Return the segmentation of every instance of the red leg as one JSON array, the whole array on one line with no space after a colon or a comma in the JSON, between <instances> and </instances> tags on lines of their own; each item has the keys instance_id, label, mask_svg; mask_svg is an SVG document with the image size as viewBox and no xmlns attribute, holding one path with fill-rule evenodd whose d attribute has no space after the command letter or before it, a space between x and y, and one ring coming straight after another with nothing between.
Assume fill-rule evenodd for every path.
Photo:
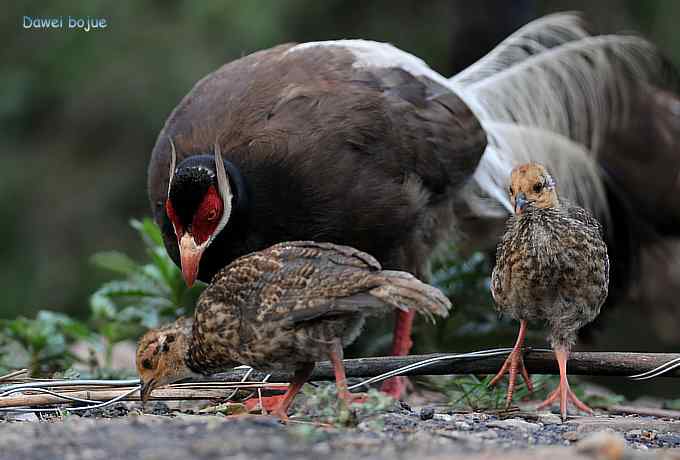
<instances>
[{"instance_id":1,"label":"red leg","mask_svg":"<svg viewBox=\"0 0 680 460\"><path fill-rule=\"evenodd\" d=\"M567 349L561 348L556 348L555 353L560 373L560 382L558 387L550 393L547 399L538 406L537 410L547 407L559 398L560 404L560 414L563 422L567 416L567 404L570 400L579 410L590 414L594 413L591 408L577 398L570 388L567 377L566 367L569 353Z\"/></svg>"},{"instance_id":2,"label":"red leg","mask_svg":"<svg viewBox=\"0 0 680 460\"><path fill-rule=\"evenodd\" d=\"M296 395L309 378L314 368L314 363L310 364L307 364L297 369L292 380L289 384L287 391L281 398L279 403L272 411L272 415L276 416L284 420L288 418L287 413Z\"/></svg>"},{"instance_id":3,"label":"red leg","mask_svg":"<svg viewBox=\"0 0 680 460\"><path fill-rule=\"evenodd\" d=\"M404 356L409 354L412 346L411 333L413 320L416 313L412 310L406 311L398 310L394 329L392 353L393 356ZM406 388L406 378L399 376L386 380L381 387L382 392L399 400L404 393Z\"/></svg>"},{"instance_id":4,"label":"red leg","mask_svg":"<svg viewBox=\"0 0 680 460\"><path fill-rule=\"evenodd\" d=\"M497 384L507 372L509 375L509 380L506 401L506 408L510 407L514 392L518 370L526 384L529 391L533 392L533 384L523 362L522 348L525 340L527 325L527 321L523 320L520 323L520 328L515 346L499 371L491 381L490 384L492 386Z\"/></svg>"},{"instance_id":5,"label":"red leg","mask_svg":"<svg viewBox=\"0 0 680 460\"><path fill-rule=\"evenodd\" d=\"M282 404L285 398L285 394L283 395L269 396L260 398L256 397L252 397L244 402L245 406L248 411L253 411L257 409L261 409L264 412L268 413L272 411Z\"/></svg>"},{"instance_id":6,"label":"red leg","mask_svg":"<svg viewBox=\"0 0 680 460\"><path fill-rule=\"evenodd\" d=\"M347 386L346 377L343 361L343 349L340 341L336 340L333 344L329 357L334 369L338 397L343 400L348 404L354 402L362 402L366 399L364 395L354 395L350 393Z\"/></svg>"}]
</instances>

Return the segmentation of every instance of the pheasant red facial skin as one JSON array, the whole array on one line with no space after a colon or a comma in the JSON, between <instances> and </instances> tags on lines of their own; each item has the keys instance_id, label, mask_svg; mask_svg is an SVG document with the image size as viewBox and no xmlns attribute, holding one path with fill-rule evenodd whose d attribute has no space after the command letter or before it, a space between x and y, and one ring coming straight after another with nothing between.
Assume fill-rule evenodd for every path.
<instances>
[{"instance_id":1,"label":"pheasant red facial skin","mask_svg":"<svg viewBox=\"0 0 680 460\"><path fill-rule=\"evenodd\" d=\"M214 186L210 186L193 218L191 228L191 233L197 245L201 245L205 242L212 236L216 229L223 212L223 204L218 192Z\"/></svg>"},{"instance_id":2,"label":"pheasant red facial skin","mask_svg":"<svg viewBox=\"0 0 680 460\"><path fill-rule=\"evenodd\" d=\"M166 200L166 213L173 227L179 250L183 276L188 286L192 286L198 275L200 263L204 252L216 232L224 211L224 205L215 185L210 185L200 201L196 211L189 217L184 216L186 221L190 218L191 222L187 227L176 211L171 199Z\"/></svg>"},{"instance_id":3,"label":"pheasant red facial skin","mask_svg":"<svg viewBox=\"0 0 680 460\"><path fill-rule=\"evenodd\" d=\"M181 224L170 199L166 199L165 206L166 213L169 219L173 226L178 241L184 233L184 228Z\"/></svg>"},{"instance_id":4,"label":"pheasant red facial skin","mask_svg":"<svg viewBox=\"0 0 680 460\"><path fill-rule=\"evenodd\" d=\"M189 232L197 245L202 244L210 238L216 229L223 212L223 204L218 192L214 186L210 186L192 220ZM171 200L166 200L166 211L167 215L174 227L178 242L185 233L185 227L180 220L173 207Z\"/></svg>"}]
</instances>

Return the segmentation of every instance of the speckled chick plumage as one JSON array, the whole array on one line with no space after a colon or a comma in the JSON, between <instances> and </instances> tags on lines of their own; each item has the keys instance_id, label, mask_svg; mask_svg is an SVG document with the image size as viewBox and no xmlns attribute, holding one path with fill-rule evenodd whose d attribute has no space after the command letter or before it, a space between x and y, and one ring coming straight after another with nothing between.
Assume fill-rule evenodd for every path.
<instances>
[{"instance_id":1,"label":"speckled chick plumage","mask_svg":"<svg viewBox=\"0 0 680 460\"><path fill-rule=\"evenodd\" d=\"M193 319L181 319L169 326L148 332L141 340L138 350L138 369L144 382L152 381L152 387L195 374L210 374L243 364L263 370L280 369L294 370L328 358L335 345L346 346L357 337L366 316L389 312L396 308L403 310L412 309L430 318L447 315L452 304L438 289L421 282L409 273L384 270L372 256L349 247L308 241L282 243L238 259L219 272L199 298ZM169 336L173 342L167 346ZM164 369L171 369L166 376Z\"/></svg>"},{"instance_id":2,"label":"speckled chick plumage","mask_svg":"<svg viewBox=\"0 0 680 460\"><path fill-rule=\"evenodd\" d=\"M346 246L312 242L288 242L242 257L217 274L198 302L187 359L189 367L201 373L211 373L237 363L249 365L261 369L290 368L328 358L328 348L334 339L340 338L344 347L352 342L360 332L365 316L389 312L395 308L405 310L411 308L427 316L446 316L450 307L448 299L437 289L421 282L406 272L382 271L379 263L370 255Z\"/></svg>"},{"instance_id":3,"label":"speckled chick plumage","mask_svg":"<svg viewBox=\"0 0 680 460\"><path fill-rule=\"evenodd\" d=\"M601 225L587 210L558 199L553 179L540 165L530 164L536 171L516 169L513 173L512 181L514 187L521 187L524 181L526 205L523 211L509 219L506 231L497 248L496 265L492 273L491 290L498 310L518 320L545 321L549 329L549 339L554 347L570 348L576 340L578 330L597 316L608 292L609 262ZM510 193L514 206L517 190L513 190L511 185Z\"/></svg>"}]
</instances>

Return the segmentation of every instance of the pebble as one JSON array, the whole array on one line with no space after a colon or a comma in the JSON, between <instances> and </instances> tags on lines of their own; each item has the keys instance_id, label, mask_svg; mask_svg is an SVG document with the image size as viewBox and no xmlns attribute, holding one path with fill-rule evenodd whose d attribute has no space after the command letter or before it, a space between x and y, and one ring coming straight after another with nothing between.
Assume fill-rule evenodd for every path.
<instances>
[{"instance_id":1,"label":"pebble","mask_svg":"<svg viewBox=\"0 0 680 460\"><path fill-rule=\"evenodd\" d=\"M471 430L472 428L472 426L468 423L464 421L460 422L455 422L455 425L457 429L462 430Z\"/></svg>"},{"instance_id":2,"label":"pebble","mask_svg":"<svg viewBox=\"0 0 680 460\"><path fill-rule=\"evenodd\" d=\"M489 427L501 428L506 429L518 429L526 431L535 431L541 428L541 425L539 424L527 422L521 419L512 418L510 419L500 420L488 422L487 425Z\"/></svg>"},{"instance_id":3,"label":"pebble","mask_svg":"<svg viewBox=\"0 0 680 460\"><path fill-rule=\"evenodd\" d=\"M562 434L562 438L568 441L576 441L580 440L583 436L581 433L574 431L569 431Z\"/></svg>"},{"instance_id":4,"label":"pebble","mask_svg":"<svg viewBox=\"0 0 680 460\"><path fill-rule=\"evenodd\" d=\"M562 424L562 421L560 416L556 414L546 412L544 413L540 413L536 414L537 416L537 421L544 424Z\"/></svg>"},{"instance_id":5,"label":"pebble","mask_svg":"<svg viewBox=\"0 0 680 460\"><path fill-rule=\"evenodd\" d=\"M421 409L419 416L421 420L429 420L434 418L435 412L434 408L432 407L425 407Z\"/></svg>"}]
</instances>

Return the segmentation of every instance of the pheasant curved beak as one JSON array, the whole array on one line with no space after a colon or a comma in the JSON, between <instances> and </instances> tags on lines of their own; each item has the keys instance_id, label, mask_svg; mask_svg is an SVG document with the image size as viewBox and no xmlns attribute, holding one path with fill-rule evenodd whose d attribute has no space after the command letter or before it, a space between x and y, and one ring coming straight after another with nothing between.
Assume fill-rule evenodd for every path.
<instances>
[{"instance_id":1,"label":"pheasant curved beak","mask_svg":"<svg viewBox=\"0 0 680 460\"><path fill-rule=\"evenodd\" d=\"M181 236L179 243L181 266L183 277L188 287L192 287L195 282L198 274L200 261L207 244L205 243L198 245L191 234L187 232Z\"/></svg>"},{"instance_id":2,"label":"pheasant curved beak","mask_svg":"<svg viewBox=\"0 0 680 460\"><path fill-rule=\"evenodd\" d=\"M521 214L529 203L524 193L519 193L515 198L515 214Z\"/></svg>"}]
</instances>

